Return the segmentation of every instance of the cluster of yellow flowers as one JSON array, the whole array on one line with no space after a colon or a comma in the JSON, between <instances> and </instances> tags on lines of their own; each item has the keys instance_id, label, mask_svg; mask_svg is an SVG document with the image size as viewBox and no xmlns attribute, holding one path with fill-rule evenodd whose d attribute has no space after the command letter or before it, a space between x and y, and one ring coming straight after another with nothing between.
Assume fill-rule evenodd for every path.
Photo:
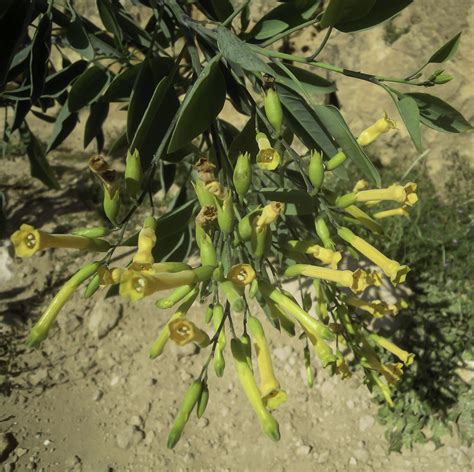
<instances>
[{"instance_id":1,"label":"cluster of yellow flowers","mask_svg":"<svg viewBox=\"0 0 474 472\"><path fill-rule=\"evenodd\" d=\"M173 447L179 439L192 410L196 405L198 417L204 413L209 396L207 384L207 367L212 360L216 374L222 376L225 368L226 330L231 332L230 350L239 380L265 434L275 441L280 437L278 424L271 412L284 402L288 396L274 373L271 352L263 325L270 324L294 336L299 328L305 341L304 358L309 386L313 385L313 373L308 346L312 345L321 365L344 378L351 374L341 347L349 347L350 355L363 369L369 385L379 387L388 403L392 404L390 386L399 380L404 367L413 363L413 355L371 331L370 319L397 313L406 306L403 301L393 304L361 297L367 288L381 286L386 277L394 286L405 281L409 268L386 256L366 240L338 222L341 218L378 235L384 230L379 221L389 217L407 216L409 209L417 203L416 183L397 184L381 189L369 189L367 181L359 181L350 193L338 196L322 187L325 175L344 163L347 156L341 151L325 162L319 152L310 152L307 175L316 195L328 211L315 211L314 232L305 231L305 237L299 237L298 231L289 231L294 237L278 237L280 229L290 227L284 202L267 200L255 190L254 194L262 204L250 204L249 194L255 174L272 172L281 166L286 156L273 147L266 135L260 132L256 136L259 151L254 161L248 153L241 154L235 163L232 179L223 184L214 163L201 157L195 165L196 176L193 182L200 209L195 218L195 239L200 257L200 265L194 268L183 262L156 262L152 253L157 243L156 218L147 216L138 237L136 253L126 267L109 267L107 258L86 265L63 286L31 331L29 344L36 347L46 338L55 318L80 284L90 279L84 296L91 296L98 288L118 285L120 295L134 302L164 290L174 289L168 296L157 299L156 306L163 310L178 305L151 347L150 358L157 358L170 340L180 346L192 343L209 350L209 357L198 379L189 387L169 437L168 446ZM79 230L71 235L48 234L24 223L11 237L17 256L27 257L47 248L70 248L111 253L115 247L104 238L110 233L102 228ZM101 161L96 159L92 167L104 183L105 203L119 194L116 177ZM363 147L396 126L385 116L360 134L358 141ZM212 334L186 315L199 294L202 299L211 297L205 317L206 324L212 322ZM344 254L348 249L357 251L374 264L370 269L360 267L354 270L340 268ZM302 304L282 287L282 282L297 277L306 279L313 289L302 296ZM125 182L135 196L140 188L141 171L129 171ZM380 347L392 353L399 361L391 363L383 363L377 351ZM282 255L287 267L279 273L273 266L273 252ZM267 311L266 319L259 319L250 305L253 298ZM402 206L368 214L377 204L389 201ZM135 170L140 169L138 153L134 152L126 159ZM242 321L242 334L237 334L235 324L238 316ZM117 223L116 207L108 218Z\"/></svg>"}]
</instances>

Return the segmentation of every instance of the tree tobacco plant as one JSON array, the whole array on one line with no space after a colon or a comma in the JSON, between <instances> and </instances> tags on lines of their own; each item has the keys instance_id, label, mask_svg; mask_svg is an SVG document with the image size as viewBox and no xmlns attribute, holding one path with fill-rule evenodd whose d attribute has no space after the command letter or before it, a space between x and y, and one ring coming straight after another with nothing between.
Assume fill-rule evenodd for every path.
<instances>
[{"instance_id":1,"label":"tree tobacco plant","mask_svg":"<svg viewBox=\"0 0 474 472\"><path fill-rule=\"evenodd\" d=\"M35 348L45 341L55 320L75 291L85 284L84 298L110 289L137 304L145 297L156 297L157 310L173 307L174 312L150 348L150 357L156 360L171 341L179 346L195 343L210 355L186 392L169 435L168 446L175 447L194 408L202 416L210 396L207 381L211 364L216 375L222 377L229 357L264 435L279 440L278 411L288 396L274 369L265 330L275 329L300 338L309 385L313 385L314 359L332 374L348 378L354 369L361 371L369 389L380 391L389 407L393 407L392 390L416 357L373 329L373 318L396 314L406 306L403 301L393 304L366 296L368 287L403 284L411 268L384 255L366 235L383 236L386 219L405 217L417 203L416 182L405 181L385 184L363 148L397 128L395 120L382 113L355 138L338 109L320 98L334 97L335 84L314 73L324 71L361 80L383 89L393 100L417 150L422 150L421 125L455 134L472 128L462 115L440 99L423 91L453 79L443 70L425 73L428 64L440 64L451 58L459 45L459 34L442 46L416 71L403 71L402 78L371 74L316 60L335 30L348 34L378 25L411 4L410 0L330 0L284 0L252 24L249 0L234 5L230 0L140 0L144 21L143 25L117 0L96 0L104 30L78 12L73 1L20 0L3 2L0 11L1 30L6 32L0 60L1 104L7 109L3 140L17 132L26 145L32 175L54 189L61 185L46 158L75 128L81 116L88 112L84 133L84 148L95 142L98 151L89 158L89 169L103 188L103 209L108 226L76 229L72 234L50 234L25 223L11 236L18 257L28 257L48 248L73 248L96 254L56 293L30 333L28 344ZM272 47L302 28L316 28L324 38L309 57L293 55ZM115 103L127 110L126 130L114 143L106 143L102 127ZM174 181L181 182L179 193L161 216L155 213L157 179L167 192ZM52 125L46 148L35 136L28 121L33 116ZM221 112L226 101L248 120L241 130L224 119ZM121 246L137 247L132 259L122 267L111 264L114 251ZM186 316L196 299L206 308L204 322ZM352 160L362 179L350 184L345 167ZM140 210L144 226L134 235L128 222ZM301 289L301 301L285 289L287 281L297 280ZM360 262L350 271L343 261L349 252ZM125 160L125 175L115 171L113 158ZM190 265L190 255L199 254L199 263ZM171 289L171 293L159 298L159 292Z\"/></svg>"}]
</instances>

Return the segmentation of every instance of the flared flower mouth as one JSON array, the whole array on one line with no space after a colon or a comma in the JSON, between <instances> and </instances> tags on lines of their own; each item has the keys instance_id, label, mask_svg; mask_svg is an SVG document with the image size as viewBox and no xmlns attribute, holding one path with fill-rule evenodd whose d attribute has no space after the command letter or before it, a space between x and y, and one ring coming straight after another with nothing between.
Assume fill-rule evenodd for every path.
<instances>
[{"instance_id":1,"label":"flared flower mouth","mask_svg":"<svg viewBox=\"0 0 474 472\"><path fill-rule=\"evenodd\" d=\"M268 149L263 149L258 152L256 159L257 166L262 169L267 170L274 170L280 165L281 159L280 155L275 149L271 148L266 148Z\"/></svg>"},{"instance_id":2,"label":"flared flower mouth","mask_svg":"<svg viewBox=\"0 0 474 472\"><path fill-rule=\"evenodd\" d=\"M416 193L417 185L416 183L410 182L404 186L405 195L405 199L403 203L409 206L412 206L416 204L418 200L418 197Z\"/></svg>"},{"instance_id":3,"label":"flared flower mouth","mask_svg":"<svg viewBox=\"0 0 474 472\"><path fill-rule=\"evenodd\" d=\"M250 284L256 277L255 271L251 265L247 264L239 264L232 267L229 271L227 275L227 279L232 281L235 285L244 286Z\"/></svg>"},{"instance_id":4,"label":"flared flower mouth","mask_svg":"<svg viewBox=\"0 0 474 472\"><path fill-rule=\"evenodd\" d=\"M362 293L369 285L368 281L367 280L367 274L364 270L360 269L356 269L352 274L352 284L349 288L355 293Z\"/></svg>"},{"instance_id":5,"label":"flared flower mouth","mask_svg":"<svg viewBox=\"0 0 474 472\"><path fill-rule=\"evenodd\" d=\"M41 242L41 232L36 229L32 226L27 224L22 224L19 230L15 231L10 238L14 246L16 256L21 257L29 257L33 255L37 252L42 249Z\"/></svg>"},{"instance_id":6,"label":"flared flower mouth","mask_svg":"<svg viewBox=\"0 0 474 472\"><path fill-rule=\"evenodd\" d=\"M262 398L264 404L268 409L273 410L277 409L280 405L287 401L288 396L286 392L282 389L274 389L264 396Z\"/></svg>"},{"instance_id":7,"label":"flared flower mouth","mask_svg":"<svg viewBox=\"0 0 474 472\"><path fill-rule=\"evenodd\" d=\"M387 270L387 274L394 285L397 285L406 281L407 274L410 270L409 266L404 265L400 265L397 261L392 261L392 262Z\"/></svg>"},{"instance_id":8,"label":"flared flower mouth","mask_svg":"<svg viewBox=\"0 0 474 472\"><path fill-rule=\"evenodd\" d=\"M201 347L204 347L210 343L209 336L201 330L194 325L191 321L184 319L176 319L168 324L170 335L170 339L180 346L183 346L192 342L198 343Z\"/></svg>"},{"instance_id":9,"label":"flared flower mouth","mask_svg":"<svg viewBox=\"0 0 474 472\"><path fill-rule=\"evenodd\" d=\"M133 270L128 269L124 272L121 277L120 282L120 290L119 288L120 295L131 300L132 301L136 301L144 298L147 293L147 288L148 282L146 278L143 273Z\"/></svg>"}]
</instances>

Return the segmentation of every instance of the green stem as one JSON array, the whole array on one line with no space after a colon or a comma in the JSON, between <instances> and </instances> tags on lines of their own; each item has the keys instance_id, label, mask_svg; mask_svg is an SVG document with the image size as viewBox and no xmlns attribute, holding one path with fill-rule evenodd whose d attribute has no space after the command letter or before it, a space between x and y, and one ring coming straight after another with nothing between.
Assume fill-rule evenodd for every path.
<instances>
[{"instance_id":1,"label":"green stem","mask_svg":"<svg viewBox=\"0 0 474 472\"><path fill-rule=\"evenodd\" d=\"M231 24L235 18L239 15L241 11L245 9L250 2L250 0L247 0L241 4L222 24L222 26L227 26Z\"/></svg>"},{"instance_id":2,"label":"green stem","mask_svg":"<svg viewBox=\"0 0 474 472\"><path fill-rule=\"evenodd\" d=\"M290 35L295 32L305 28L312 25L317 25L315 24L320 23L314 19L307 21L296 26L292 28L286 30L274 36L261 44L262 45L260 46L265 48L274 43Z\"/></svg>"}]
</instances>

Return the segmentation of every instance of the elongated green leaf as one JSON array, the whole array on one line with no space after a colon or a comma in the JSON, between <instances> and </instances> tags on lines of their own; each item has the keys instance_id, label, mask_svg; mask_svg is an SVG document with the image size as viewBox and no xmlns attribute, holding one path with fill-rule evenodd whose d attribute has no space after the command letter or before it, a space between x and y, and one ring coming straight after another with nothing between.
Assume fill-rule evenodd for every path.
<instances>
[{"instance_id":1,"label":"elongated green leaf","mask_svg":"<svg viewBox=\"0 0 474 472\"><path fill-rule=\"evenodd\" d=\"M269 66L253 53L251 49L228 29L222 26L219 26L217 32L217 40L219 48L223 55L226 59L237 64L247 71L254 72L259 72L273 74L272 70Z\"/></svg>"},{"instance_id":2,"label":"elongated green leaf","mask_svg":"<svg viewBox=\"0 0 474 472\"><path fill-rule=\"evenodd\" d=\"M54 149L62 143L69 135L75 127L78 121L78 112L71 112L68 107L68 102L66 102L61 109L58 115L49 140L46 149L46 153Z\"/></svg>"},{"instance_id":3,"label":"elongated green leaf","mask_svg":"<svg viewBox=\"0 0 474 472\"><path fill-rule=\"evenodd\" d=\"M258 151L258 147L256 141L255 117L250 117L246 124L239 134L235 138L232 142L229 151L229 158L232 163L235 163L239 154L247 152L252 156L256 155Z\"/></svg>"},{"instance_id":4,"label":"elongated green leaf","mask_svg":"<svg viewBox=\"0 0 474 472\"><path fill-rule=\"evenodd\" d=\"M312 214L315 208L315 204L312 198L306 191L300 190L288 190L276 188L272 189L263 188L258 191L258 194L262 195L269 201L276 201L285 203L285 209L284 214L289 215L305 215Z\"/></svg>"},{"instance_id":5,"label":"elongated green leaf","mask_svg":"<svg viewBox=\"0 0 474 472\"><path fill-rule=\"evenodd\" d=\"M375 3L368 13L368 14L358 19L350 19L336 25L337 29L343 32L350 32L366 30L379 24L393 17L413 2L413 0L376 0Z\"/></svg>"},{"instance_id":6,"label":"elongated green leaf","mask_svg":"<svg viewBox=\"0 0 474 472\"><path fill-rule=\"evenodd\" d=\"M130 146L131 151L138 149L142 165L144 169L148 167L171 122L179 107L179 102L169 78L163 78L156 87L155 91L147 107Z\"/></svg>"},{"instance_id":7,"label":"elongated green leaf","mask_svg":"<svg viewBox=\"0 0 474 472\"><path fill-rule=\"evenodd\" d=\"M145 59L142 63L134 83L127 116L127 135L130 143L133 139L137 129L140 124L158 83L168 74L173 66L173 61L166 58L157 57L153 59Z\"/></svg>"},{"instance_id":8,"label":"elongated green leaf","mask_svg":"<svg viewBox=\"0 0 474 472\"><path fill-rule=\"evenodd\" d=\"M335 84L307 70L298 67L284 64L299 81L306 92L310 94L330 93L336 90ZM284 85L298 93L300 93L298 84L295 84L292 78L276 64L270 64L270 67L274 70L273 74L277 83Z\"/></svg>"},{"instance_id":9,"label":"elongated green leaf","mask_svg":"<svg viewBox=\"0 0 474 472\"><path fill-rule=\"evenodd\" d=\"M324 28L342 23L349 20L356 20L365 17L374 5L376 0L331 0L322 17L319 25Z\"/></svg>"},{"instance_id":10,"label":"elongated green leaf","mask_svg":"<svg viewBox=\"0 0 474 472\"><path fill-rule=\"evenodd\" d=\"M175 151L186 145L193 139L207 129L221 111L225 101L226 92L225 85L225 81L219 66L220 56L216 56L207 64L192 87L188 92L181 107L175 128L171 137L168 149L169 153Z\"/></svg>"},{"instance_id":11,"label":"elongated green leaf","mask_svg":"<svg viewBox=\"0 0 474 472\"><path fill-rule=\"evenodd\" d=\"M71 112L75 112L88 105L94 101L99 96L106 86L110 77L103 68L93 65L82 73L74 83L71 88L68 98L68 107Z\"/></svg>"},{"instance_id":12,"label":"elongated green leaf","mask_svg":"<svg viewBox=\"0 0 474 472\"><path fill-rule=\"evenodd\" d=\"M407 96L403 96L402 98L396 101L396 104L400 114L414 144L417 150L420 152L422 151L422 146L420 126L420 112L416 101L411 97Z\"/></svg>"},{"instance_id":13,"label":"elongated green leaf","mask_svg":"<svg viewBox=\"0 0 474 472\"><path fill-rule=\"evenodd\" d=\"M473 129L472 125L459 112L439 98L426 93L409 93L405 95L413 98L417 102L421 117L421 122L427 126L438 131L442 131L452 133L460 133Z\"/></svg>"},{"instance_id":14,"label":"elongated green leaf","mask_svg":"<svg viewBox=\"0 0 474 472\"><path fill-rule=\"evenodd\" d=\"M35 6L34 2L26 0L16 0L15 2L5 3L3 13L0 19L0 28L2 39L2 46L0 56L0 89L2 88L7 79L8 73L17 49L23 41Z\"/></svg>"},{"instance_id":15,"label":"elongated green leaf","mask_svg":"<svg viewBox=\"0 0 474 472\"><path fill-rule=\"evenodd\" d=\"M441 63L453 57L457 50L460 42L461 32L459 32L432 55L428 61L428 63Z\"/></svg>"},{"instance_id":16,"label":"elongated green leaf","mask_svg":"<svg viewBox=\"0 0 474 472\"><path fill-rule=\"evenodd\" d=\"M381 186L381 178L376 168L359 145L344 120L338 109L332 106L327 106L319 105L314 108L316 113L325 127L335 139L339 146L350 159L352 159L361 172L377 186Z\"/></svg>"},{"instance_id":17,"label":"elongated green leaf","mask_svg":"<svg viewBox=\"0 0 474 472\"><path fill-rule=\"evenodd\" d=\"M109 107L109 103L102 101L98 101L90 106L90 113L88 118L86 122L84 133L84 150L93 139L101 135L102 131L102 126L104 122L108 115ZM99 153L102 149L98 149ZM98 146L100 148L102 147Z\"/></svg>"},{"instance_id":18,"label":"elongated green leaf","mask_svg":"<svg viewBox=\"0 0 474 472\"><path fill-rule=\"evenodd\" d=\"M117 75L111 82L104 94L104 100L111 102L121 100L127 98L131 95L136 78L140 70L141 64L136 64Z\"/></svg>"},{"instance_id":19,"label":"elongated green leaf","mask_svg":"<svg viewBox=\"0 0 474 472\"><path fill-rule=\"evenodd\" d=\"M28 129L29 141L27 145L27 153L30 164L31 174L33 177L37 178L50 188L59 189L59 184L46 158L44 148L34 134Z\"/></svg>"},{"instance_id":20,"label":"elongated green leaf","mask_svg":"<svg viewBox=\"0 0 474 472\"><path fill-rule=\"evenodd\" d=\"M81 18L69 4L69 9L72 15L71 21L66 28L66 37L71 47L87 60L91 61L95 55L91 42L81 19Z\"/></svg>"},{"instance_id":21,"label":"elongated green leaf","mask_svg":"<svg viewBox=\"0 0 474 472\"><path fill-rule=\"evenodd\" d=\"M323 152L329 158L337 153L337 148L334 144L330 136L324 128L314 112L299 95L283 86L278 86L277 89L284 111L284 115L291 128L295 133L309 149L315 149Z\"/></svg>"},{"instance_id":22,"label":"elongated green leaf","mask_svg":"<svg viewBox=\"0 0 474 472\"><path fill-rule=\"evenodd\" d=\"M128 147L128 142L126 132L125 132L119 136L110 146L108 150L108 156L109 154L112 158L113 157L125 156L127 152L129 145Z\"/></svg>"},{"instance_id":23,"label":"elongated green leaf","mask_svg":"<svg viewBox=\"0 0 474 472\"><path fill-rule=\"evenodd\" d=\"M116 12L117 10L117 6L115 6L108 0L97 0L97 6L101 20L107 30L112 34L119 45L121 45L123 41L123 33L117 18Z\"/></svg>"},{"instance_id":24,"label":"elongated green leaf","mask_svg":"<svg viewBox=\"0 0 474 472\"><path fill-rule=\"evenodd\" d=\"M36 100L42 93L46 78L51 47L51 19L49 14L44 14L40 20L33 39L30 60L30 75L31 91L30 95L32 101Z\"/></svg>"},{"instance_id":25,"label":"elongated green leaf","mask_svg":"<svg viewBox=\"0 0 474 472\"><path fill-rule=\"evenodd\" d=\"M222 22L232 14L234 10L232 4L229 0L199 0L198 4L199 3L205 10L212 19Z\"/></svg>"}]
</instances>

